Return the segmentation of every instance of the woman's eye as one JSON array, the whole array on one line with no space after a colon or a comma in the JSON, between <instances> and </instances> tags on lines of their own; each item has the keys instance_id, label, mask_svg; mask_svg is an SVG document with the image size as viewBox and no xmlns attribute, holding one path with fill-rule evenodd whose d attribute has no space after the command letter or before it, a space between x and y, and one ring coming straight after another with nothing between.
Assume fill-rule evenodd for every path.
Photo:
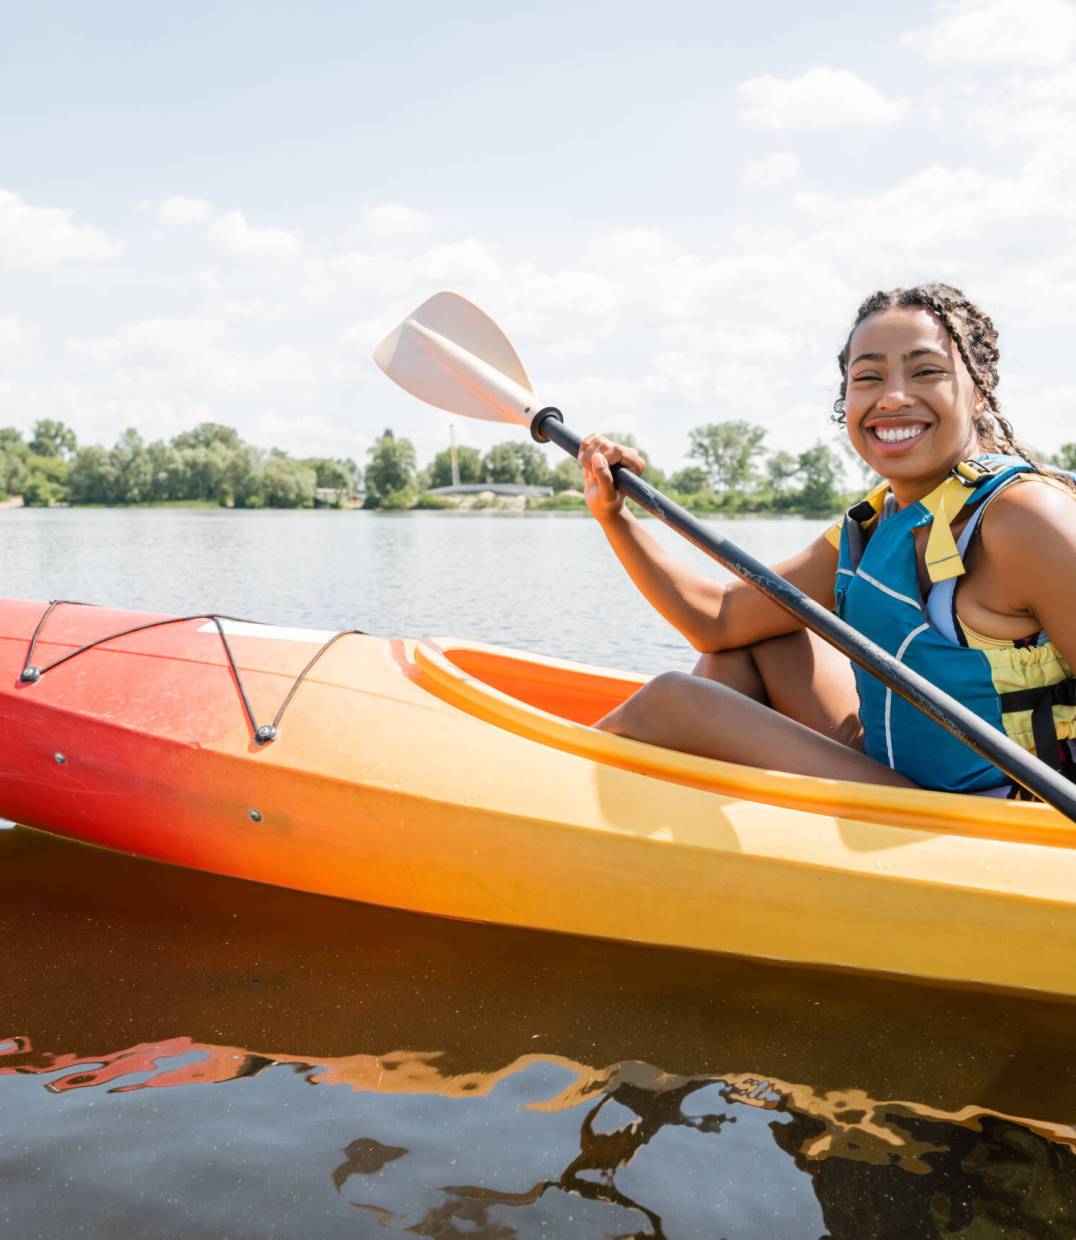
<instances>
[{"instance_id":1,"label":"woman's eye","mask_svg":"<svg viewBox=\"0 0 1076 1240\"><path fill-rule=\"evenodd\" d=\"M872 374L861 374L852 377L852 382L857 384L878 381L879 376Z\"/></svg>"},{"instance_id":2,"label":"woman's eye","mask_svg":"<svg viewBox=\"0 0 1076 1240\"><path fill-rule=\"evenodd\" d=\"M939 368L926 368L914 373L914 377L918 378L944 374L944 371Z\"/></svg>"}]
</instances>

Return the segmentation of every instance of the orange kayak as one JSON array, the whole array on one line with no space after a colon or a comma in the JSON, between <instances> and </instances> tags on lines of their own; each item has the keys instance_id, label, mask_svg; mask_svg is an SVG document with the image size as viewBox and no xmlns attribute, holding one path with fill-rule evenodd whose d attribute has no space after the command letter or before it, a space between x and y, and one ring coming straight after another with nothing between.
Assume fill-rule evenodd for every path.
<instances>
[{"instance_id":1,"label":"orange kayak","mask_svg":"<svg viewBox=\"0 0 1076 1240\"><path fill-rule=\"evenodd\" d=\"M693 757L596 732L590 724L642 684L638 676L457 640L384 639L197 617L180 619L78 605L2 600L0 612L0 815L76 839L207 871L426 913L630 941L1076 996L1076 827L1050 807L800 777Z\"/></svg>"}]
</instances>

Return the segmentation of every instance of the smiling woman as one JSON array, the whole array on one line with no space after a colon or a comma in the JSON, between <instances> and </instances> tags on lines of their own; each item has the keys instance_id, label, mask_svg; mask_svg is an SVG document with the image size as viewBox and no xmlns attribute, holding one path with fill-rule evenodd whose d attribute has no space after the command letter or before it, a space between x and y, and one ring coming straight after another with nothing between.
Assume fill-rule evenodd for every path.
<instances>
[{"instance_id":1,"label":"smiling woman","mask_svg":"<svg viewBox=\"0 0 1076 1240\"><path fill-rule=\"evenodd\" d=\"M885 480L828 533L780 568L782 575L1052 767L1076 780L1076 576L1076 514L1072 478L1047 474L1015 439L997 399L997 334L989 317L952 286L933 284L873 294L862 303L839 359L843 390L835 408L857 453ZM1014 795L1005 776L805 630L798 620L742 582L720 585L675 563L630 515L613 485L612 464L643 472L639 455L597 434L581 450L588 504L621 561L644 595L702 653L693 675L662 674L600 722L609 731L694 753L803 774L994 795Z\"/></svg>"},{"instance_id":2,"label":"smiling woman","mask_svg":"<svg viewBox=\"0 0 1076 1240\"><path fill-rule=\"evenodd\" d=\"M927 407L917 413L911 392L922 397L932 388L932 399L923 402L932 408L951 406L947 420L950 435L964 434L964 456L980 451L1011 454L1032 463L1035 456L1015 439L1011 425L1002 414L997 396L999 350L996 331L991 319L959 290L940 283L871 294L859 307L852 331L838 357L843 391L833 407L838 421L847 426L856 451L882 476L897 477L881 464L905 458L902 449L871 460L870 445L859 432L859 414L878 394L878 386L889 377L884 369L892 360L876 346L890 342L884 328L899 323L907 337L908 351L898 358L905 368L895 393L884 393L873 416L862 424L882 443L895 443L941 423L941 416L930 417ZM961 401L972 410L970 425L956 414ZM891 411L897 419L889 426L884 413ZM853 340L857 354L851 358ZM854 415L849 421L849 401Z\"/></svg>"}]
</instances>

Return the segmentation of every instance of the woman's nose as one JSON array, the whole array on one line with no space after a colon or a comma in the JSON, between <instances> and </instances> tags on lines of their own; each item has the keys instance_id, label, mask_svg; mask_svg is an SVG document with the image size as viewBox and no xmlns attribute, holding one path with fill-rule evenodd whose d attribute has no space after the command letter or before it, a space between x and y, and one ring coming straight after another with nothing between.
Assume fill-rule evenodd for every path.
<instances>
[{"instance_id":1,"label":"woman's nose","mask_svg":"<svg viewBox=\"0 0 1076 1240\"><path fill-rule=\"evenodd\" d=\"M894 382L889 384L876 401L876 405L879 410L885 412L895 412L910 406L914 402L903 392L903 387L900 383Z\"/></svg>"}]
</instances>

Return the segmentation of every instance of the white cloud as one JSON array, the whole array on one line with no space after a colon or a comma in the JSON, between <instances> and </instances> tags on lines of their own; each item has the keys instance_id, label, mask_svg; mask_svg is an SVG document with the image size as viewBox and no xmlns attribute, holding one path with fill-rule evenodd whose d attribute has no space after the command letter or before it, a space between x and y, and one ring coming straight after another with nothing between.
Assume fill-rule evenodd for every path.
<instances>
[{"instance_id":1,"label":"white cloud","mask_svg":"<svg viewBox=\"0 0 1076 1240\"><path fill-rule=\"evenodd\" d=\"M38 385L0 384L0 421L28 430L39 418L54 418L64 422L76 430L80 443L112 443L123 429L134 426L146 440L171 436L187 426L206 419L208 411L190 405L180 409L154 392L136 394L103 392L97 384L57 382Z\"/></svg>"},{"instance_id":2,"label":"white cloud","mask_svg":"<svg viewBox=\"0 0 1076 1240\"><path fill-rule=\"evenodd\" d=\"M317 371L306 351L288 347L278 347L267 352L255 354L236 351L216 351L205 357L201 372L207 387L233 395L249 397L284 386L314 385L318 379Z\"/></svg>"},{"instance_id":3,"label":"white cloud","mask_svg":"<svg viewBox=\"0 0 1076 1240\"><path fill-rule=\"evenodd\" d=\"M208 222L213 216L213 205L204 199L181 196L172 196L163 200L157 207L156 218L158 223L171 227L184 227Z\"/></svg>"},{"instance_id":4,"label":"white cloud","mask_svg":"<svg viewBox=\"0 0 1076 1240\"><path fill-rule=\"evenodd\" d=\"M370 318L353 323L340 333L340 342L347 352L357 351L362 354L369 355L380 340L385 337L396 324L377 318ZM401 316L407 311L401 311Z\"/></svg>"},{"instance_id":5,"label":"white cloud","mask_svg":"<svg viewBox=\"0 0 1076 1240\"><path fill-rule=\"evenodd\" d=\"M1063 443L1076 440L1073 428L1073 410L1076 406L1076 386L1063 384L1042 383L1034 379L1024 380L1021 376L1010 374L1004 385L1003 410L1014 426L1016 437L1048 455Z\"/></svg>"},{"instance_id":6,"label":"white cloud","mask_svg":"<svg viewBox=\"0 0 1076 1240\"><path fill-rule=\"evenodd\" d=\"M1056 73L1039 73L1009 81L1002 90L994 90L970 113L971 124L993 148L1011 145L1014 155L1025 160L1023 174L1030 191L1044 185L1051 192L1065 192L1070 199L1076 190L1076 67Z\"/></svg>"},{"instance_id":7,"label":"white cloud","mask_svg":"<svg viewBox=\"0 0 1076 1240\"><path fill-rule=\"evenodd\" d=\"M224 347L222 341L227 329L223 320L211 318L158 318L124 326L112 336L72 341L72 351L84 357L117 365L112 381L121 387L144 386L149 390L178 389L185 394L206 389L236 396L251 396L276 387L315 384L318 374L307 353L292 347L277 347L256 353Z\"/></svg>"},{"instance_id":8,"label":"white cloud","mask_svg":"<svg viewBox=\"0 0 1076 1240\"><path fill-rule=\"evenodd\" d=\"M653 367L678 397L691 405L722 406L722 416L749 416L753 413L766 419L781 402L779 396L787 386L788 362L802 355L806 340L800 335L765 325L719 319L667 328L661 334L662 349L653 357Z\"/></svg>"},{"instance_id":9,"label":"white cloud","mask_svg":"<svg viewBox=\"0 0 1076 1240\"><path fill-rule=\"evenodd\" d=\"M798 175L800 164L798 156L790 152L776 151L758 160L747 163L741 178L744 184L750 187L767 188L790 182Z\"/></svg>"},{"instance_id":10,"label":"white cloud","mask_svg":"<svg viewBox=\"0 0 1076 1240\"><path fill-rule=\"evenodd\" d=\"M1069 336L1076 327L1076 255L1067 254L1048 264L1015 264L1007 270L992 273L988 282L990 304L998 306L1009 324L1043 333L1060 331Z\"/></svg>"},{"instance_id":11,"label":"white cloud","mask_svg":"<svg viewBox=\"0 0 1076 1240\"><path fill-rule=\"evenodd\" d=\"M1067 0L964 0L956 5L940 6L948 13L935 23L902 36L902 44L921 49L927 60L936 63L1018 66L1036 70L1046 66L1063 64L1076 42L1076 6Z\"/></svg>"},{"instance_id":12,"label":"white cloud","mask_svg":"<svg viewBox=\"0 0 1076 1240\"><path fill-rule=\"evenodd\" d=\"M102 261L114 258L122 252L122 246L108 237L103 231L91 225L76 222L71 209L33 206L13 192L0 190L0 264L15 268L54 267L66 261Z\"/></svg>"},{"instance_id":13,"label":"white cloud","mask_svg":"<svg viewBox=\"0 0 1076 1240\"><path fill-rule=\"evenodd\" d=\"M370 208L363 212L363 221L367 231L375 241L394 241L409 240L426 235L433 228L433 220L427 215L410 207L394 204L385 204Z\"/></svg>"},{"instance_id":14,"label":"white cloud","mask_svg":"<svg viewBox=\"0 0 1076 1240\"><path fill-rule=\"evenodd\" d=\"M997 236L1007 223L1023 228L1052 219L1064 221L1072 213L1066 196L1033 191L1020 177L1002 177L967 168L932 166L917 172L891 188L875 194L853 195L806 193L795 195L795 205L817 226L816 241L839 248L843 253L851 249L883 255L889 265L899 262L936 263L945 252L985 236Z\"/></svg>"},{"instance_id":15,"label":"white cloud","mask_svg":"<svg viewBox=\"0 0 1076 1240\"><path fill-rule=\"evenodd\" d=\"M851 72L821 66L810 69L795 79L783 79L767 74L746 81L740 85L739 92L743 102L740 118L771 129L817 128L841 125L872 125L893 123L906 113L907 99L888 100L870 84Z\"/></svg>"},{"instance_id":16,"label":"white cloud","mask_svg":"<svg viewBox=\"0 0 1076 1240\"><path fill-rule=\"evenodd\" d=\"M853 295L846 275L828 254L818 254L802 243L753 248L743 247L743 252L719 258L707 264L694 262L700 273L693 303L693 318L704 321L719 316L730 319L733 312L741 322L785 330L802 331L805 325L824 329L847 318Z\"/></svg>"},{"instance_id":17,"label":"white cloud","mask_svg":"<svg viewBox=\"0 0 1076 1240\"><path fill-rule=\"evenodd\" d=\"M255 417L249 439L263 447L278 447L297 456L306 457L320 455L338 457L350 454L362 461L366 437L360 434L357 426L330 420L316 414L283 413L271 408Z\"/></svg>"},{"instance_id":18,"label":"white cloud","mask_svg":"<svg viewBox=\"0 0 1076 1240\"><path fill-rule=\"evenodd\" d=\"M27 333L20 320L16 315L12 314L0 318L0 360L11 360L21 354L27 342Z\"/></svg>"},{"instance_id":19,"label":"white cloud","mask_svg":"<svg viewBox=\"0 0 1076 1240\"><path fill-rule=\"evenodd\" d=\"M598 267L618 268L624 265L637 265L665 261L677 253L677 247L660 231L649 229L615 229L597 238L587 247L587 258Z\"/></svg>"},{"instance_id":20,"label":"white cloud","mask_svg":"<svg viewBox=\"0 0 1076 1240\"><path fill-rule=\"evenodd\" d=\"M296 305L271 301L265 298L252 297L230 299L221 301L218 306L219 312L230 321L247 320L269 323L274 322L283 322L293 319L298 312Z\"/></svg>"},{"instance_id":21,"label":"white cloud","mask_svg":"<svg viewBox=\"0 0 1076 1240\"><path fill-rule=\"evenodd\" d=\"M217 319L163 317L126 325L112 336L72 340L72 347L76 352L99 361L117 361L145 365L158 365L202 355L216 344L225 331L225 324Z\"/></svg>"},{"instance_id":22,"label":"white cloud","mask_svg":"<svg viewBox=\"0 0 1076 1240\"><path fill-rule=\"evenodd\" d=\"M738 320L715 320L666 328L662 334L663 341L674 345L678 351L690 351L697 354L723 358L747 359L755 362L764 360L779 363L798 352L806 342L802 335L764 323L746 324Z\"/></svg>"},{"instance_id":23,"label":"white cloud","mask_svg":"<svg viewBox=\"0 0 1076 1240\"><path fill-rule=\"evenodd\" d=\"M1037 103L1061 107L1076 107L1076 67L1071 66L1052 75L1036 74L1022 81L1023 90L1031 100Z\"/></svg>"},{"instance_id":24,"label":"white cloud","mask_svg":"<svg viewBox=\"0 0 1076 1240\"><path fill-rule=\"evenodd\" d=\"M570 413L573 423L580 421L596 423L618 431L636 433L640 425L640 419L652 411L656 402L669 394L671 385L664 375L643 375L618 378L603 374L590 374L577 379L564 380L557 385L555 397Z\"/></svg>"},{"instance_id":25,"label":"white cloud","mask_svg":"<svg viewBox=\"0 0 1076 1240\"><path fill-rule=\"evenodd\" d=\"M301 239L295 234L283 229L271 227L255 227L248 222L241 211L234 210L216 218L208 229L208 238L218 249L232 257L278 259L292 259L301 256L303 248Z\"/></svg>"},{"instance_id":26,"label":"white cloud","mask_svg":"<svg viewBox=\"0 0 1076 1240\"><path fill-rule=\"evenodd\" d=\"M618 308L615 287L602 273L576 269L549 272L528 267L508 268L503 276L513 286L516 294L512 304L513 331L524 331L541 342L564 344L570 336L582 330L591 335L606 335L611 322L615 322Z\"/></svg>"},{"instance_id":27,"label":"white cloud","mask_svg":"<svg viewBox=\"0 0 1076 1240\"><path fill-rule=\"evenodd\" d=\"M501 289L505 282L504 266L492 250L474 238L437 246L410 255L354 250L339 255L332 260L332 268L354 286L401 301L422 298L441 288L455 289L468 296L478 296L482 290Z\"/></svg>"}]
</instances>

